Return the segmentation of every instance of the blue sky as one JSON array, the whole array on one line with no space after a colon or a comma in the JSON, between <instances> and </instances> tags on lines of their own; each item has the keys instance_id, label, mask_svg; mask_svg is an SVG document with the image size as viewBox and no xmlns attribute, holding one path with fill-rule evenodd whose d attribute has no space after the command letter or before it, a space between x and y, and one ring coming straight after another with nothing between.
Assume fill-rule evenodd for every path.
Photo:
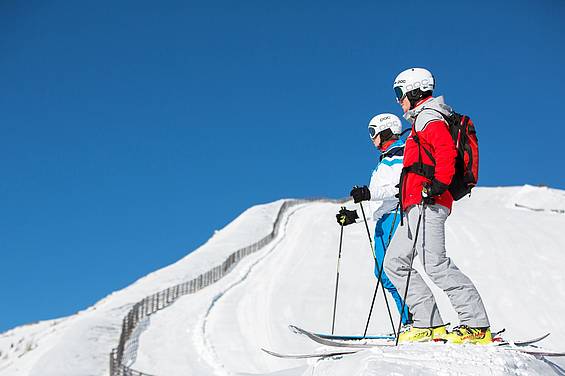
<instances>
[{"instance_id":1,"label":"blue sky","mask_svg":"<svg viewBox=\"0 0 565 376\"><path fill-rule=\"evenodd\" d=\"M398 72L413 66L427 67L436 75L437 89L456 110L469 114L477 125L481 149L480 186L538 184L565 189L561 135L565 80L565 4L561 1L469 2L427 1L381 2L221 1L195 2L104 1L4 1L0 3L0 152L2 179L0 186L0 250L2 257L0 279L0 331L28 322L71 314L158 268L173 262L197 247L249 206L288 197L345 197L352 185L367 183L377 155L368 138L366 124L378 112L402 113L395 101L391 83Z\"/></svg>"}]
</instances>

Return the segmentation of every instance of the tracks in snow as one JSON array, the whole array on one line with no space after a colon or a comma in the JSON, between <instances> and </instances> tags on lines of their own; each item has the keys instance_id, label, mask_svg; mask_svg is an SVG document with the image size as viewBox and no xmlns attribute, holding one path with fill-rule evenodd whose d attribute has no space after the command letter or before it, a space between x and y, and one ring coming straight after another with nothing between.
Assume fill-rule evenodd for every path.
<instances>
[{"instance_id":1,"label":"tracks in snow","mask_svg":"<svg viewBox=\"0 0 565 376\"><path fill-rule=\"evenodd\" d=\"M274 252L286 236L287 226L292 216L298 211L310 204L300 204L288 209L288 213L285 214L284 224L282 225L277 238L273 239L272 243L266 246L265 249L258 252L259 257L249 265L245 266L242 265L245 259L235 269L243 267L248 269L241 273L237 279L215 295L203 316L199 319L195 327L194 335L194 339L202 357L211 367L216 375L221 376L227 376L233 374L222 363L218 357L208 334L207 333L210 316L217 303L231 291L246 281L253 271L262 261L266 260L269 255Z\"/></svg>"}]
</instances>

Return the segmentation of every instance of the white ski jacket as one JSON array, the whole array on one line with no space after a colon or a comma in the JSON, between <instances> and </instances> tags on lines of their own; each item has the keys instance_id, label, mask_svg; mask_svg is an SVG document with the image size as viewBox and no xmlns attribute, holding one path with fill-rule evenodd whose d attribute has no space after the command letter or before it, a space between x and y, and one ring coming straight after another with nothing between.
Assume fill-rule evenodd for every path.
<instances>
[{"instance_id":1,"label":"white ski jacket","mask_svg":"<svg viewBox=\"0 0 565 376\"><path fill-rule=\"evenodd\" d=\"M397 195L399 191L398 186L403 165L404 148L405 144L403 140L398 140L389 146L386 151L381 154L381 159L372 174L369 186L371 197L370 205L372 212L372 219L376 221L380 219L384 214L392 212L397 208L398 200Z\"/></svg>"}]
</instances>

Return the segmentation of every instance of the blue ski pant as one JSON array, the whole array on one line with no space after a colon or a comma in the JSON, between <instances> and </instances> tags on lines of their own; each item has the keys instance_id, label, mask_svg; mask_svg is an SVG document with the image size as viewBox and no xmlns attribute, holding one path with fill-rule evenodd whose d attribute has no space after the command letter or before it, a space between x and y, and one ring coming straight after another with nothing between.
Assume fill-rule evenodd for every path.
<instances>
[{"instance_id":1,"label":"blue ski pant","mask_svg":"<svg viewBox=\"0 0 565 376\"><path fill-rule=\"evenodd\" d=\"M384 260L387 247L395 232L400 222L400 213L391 212L384 215L377 221L375 229L375 235L374 239L375 245L375 264L374 273L378 280L379 277L379 273ZM390 280L383 269L381 276L381 282L384 288L387 289L394 299L399 313L401 312L403 303L402 302L402 298L396 288ZM407 306L405 304L404 309L404 314L402 314L402 323L406 324L411 322L411 320Z\"/></svg>"}]
</instances>

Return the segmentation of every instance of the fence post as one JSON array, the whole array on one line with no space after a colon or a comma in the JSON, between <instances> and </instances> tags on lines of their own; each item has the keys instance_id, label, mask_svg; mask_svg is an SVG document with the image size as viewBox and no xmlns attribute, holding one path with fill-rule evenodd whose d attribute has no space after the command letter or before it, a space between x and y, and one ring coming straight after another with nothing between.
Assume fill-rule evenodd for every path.
<instances>
[{"instance_id":1,"label":"fence post","mask_svg":"<svg viewBox=\"0 0 565 376\"><path fill-rule=\"evenodd\" d=\"M110 370L109 375L111 376L115 376L114 358L115 350L116 349L113 349L110 354L110 358L109 369Z\"/></svg>"}]
</instances>

